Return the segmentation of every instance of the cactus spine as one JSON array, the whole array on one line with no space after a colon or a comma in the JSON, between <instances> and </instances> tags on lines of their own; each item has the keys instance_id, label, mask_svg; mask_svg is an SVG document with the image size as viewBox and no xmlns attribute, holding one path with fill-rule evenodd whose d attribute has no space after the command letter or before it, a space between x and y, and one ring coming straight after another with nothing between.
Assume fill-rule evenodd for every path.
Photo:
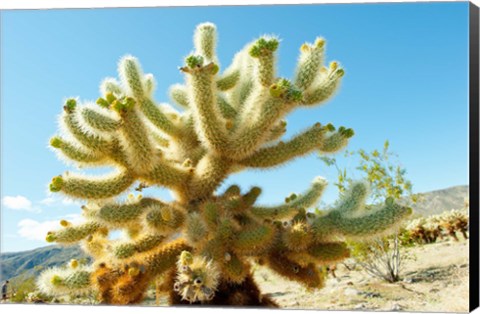
<instances>
[{"instance_id":1,"label":"cactus spine","mask_svg":"<svg viewBox=\"0 0 480 314\"><path fill-rule=\"evenodd\" d=\"M63 135L51 138L51 144L63 158L81 166L110 166L115 169L110 175L92 176L68 173L54 177L50 185L51 191L87 201L83 209L86 222L78 227L63 222L63 228L47 235L47 241L67 244L80 242L96 261L86 269L53 269L44 273L39 284L45 292L60 293L70 289L80 291L97 290L103 303L128 304L141 302L149 283L163 281L162 287L169 292L171 303L192 303L275 306L274 301L262 296L252 277L251 264L259 260L279 274L311 288L323 287L324 277L318 266L347 257L349 253L343 241L348 237L360 238L387 231L411 211L390 201L373 211L362 212L368 189L363 183L355 183L337 208L321 216L307 212L320 198L327 184L323 178L316 178L309 189L299 196L293 195L278 206L265 206L255 203L262 190L258 186L244 192L234 184L221 193L218 188L231 173L250 168L269 169L316 151L333 153L345 147L354 132L348 128L318 123L287 140L281 140L287 125L284 119L293 109L323 103L334 95L345 72L336 61L324 66L325 39L318 38L315 43L302 46L295 76L292 81L277 77L275 63L279 40L274 37L262 37L246 46L236 54L231 65L222 72L216 55L216 26L210 23L198 25L194 35L195 52L186 58L181 70L186 76L185 84L176 84L170 90L171 99L183 109L179 111L168 105L157 105L152 96L155 82L151 74L144 74L137 59L128 55L119 62L119 81L110 77L101 83L101 97L93 104L67 99L60 119ZM156 186L168 188L175 193L175 201L167 202L151 197L123 197L136 183L139 189ZM108 233L115 230L125 230L126 240L109 240Z\"/></svg>"}]
</instances>

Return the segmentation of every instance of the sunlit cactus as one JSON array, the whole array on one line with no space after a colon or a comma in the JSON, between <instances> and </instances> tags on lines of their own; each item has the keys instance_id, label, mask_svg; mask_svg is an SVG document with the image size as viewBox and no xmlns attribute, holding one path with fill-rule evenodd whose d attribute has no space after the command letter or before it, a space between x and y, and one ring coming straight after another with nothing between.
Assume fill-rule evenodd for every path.
<instances>
[{"instance_id":1,"label":"sunlit cactus","mask_svg":"<svg viewBox=\"0 0 480 314\"><path fill-rule=\"evenodd\" d=\"M114 168L109 175L93 176L67 172L53 178L49 190L87 202L82 208L85 222L79 225L62 222L62 228L47 234L47 241L62 244L80 244L95 261L91 266L47 270L39 281L43 291L58 294L70 289L79 292L97 290L101 302L113 304L129 304L141 302L149 285L163 280L162 288L170 297L170 303L190 303L275 306L274 302L261 294L252 276L252 265L257 262L290 279L312 288L321 288L326 280L322 267L350 256L344 240L348 238L360 239L387 232L412 211L389 200L371 210L363 210L369 191L364 183L355 183L333 210L320 215L307 211L317 204L327 184L323 177L314 179L309 190L297 195L293 194L276 206L256 204L262 189L255 187L243 192L238 185L221 186L230 174L248 169L271 169L313 152L334 153L344 148L354 133L352 129L317 123L289 139L282 139L287 127L285 117L295 109L325 103L338 89L345 72L337 61L324 66L326 44L324 38L302 45L295 76L292 80L278 77L276 70L276 54L279 44L278 38L265 36L248 44L234 56L232 64L222 71L216 55L216 27L210 23L198 25L194 37L195 50L180 69L186 77L185 83L171 86L171 98L178 107L157 103L153 98L155 83L152 74L144 74L136 58L128 55L119 61L119 81L109 77L101 83L101 96L94 104L71 98L67 100L60 118L61 135L53 137L50 142L62 158L82 167L107 166ZM167 188L175 194L175 201L169 202L153 197L125 196L132 188L148 190L155 187ZM116 230L125 231L123 240L110 240L109 233Z\"/></svg>"},{"instance_id":2,"label":"sunlit cactus","mask_svg":"<svg viewBox=\"0 0 480 314\"><path fill-rule=\"evenodd\" d=\"M445 231L446 234L452 237L455 241L459 240L456 234L457 231L462 233L462 234L465 239L469 239L467 233L469 229L469 219L468 212L464 210L458 210L452 209L452 210L444 213L439 217L441 225Z\"/></svg>"},{"instance_id":3,"label":"sunlit cactus","mask_svg":"<svg viewBox=\"0 0 480 314\"><path fill-rule=\"evenodd\" d=\"M463 234L464 239L468 239L469 221L469 217L468 213L465 209L457 210L453 209L437 215L432 215L428 217L417 218L409 222L406 227L406 231L410 239L420 244L425 243L432 243L436 242L438 238L443 239L445 235L451 237L456 241L460 241L457 235L457 231Z\"/></svg>"}]
</instances>

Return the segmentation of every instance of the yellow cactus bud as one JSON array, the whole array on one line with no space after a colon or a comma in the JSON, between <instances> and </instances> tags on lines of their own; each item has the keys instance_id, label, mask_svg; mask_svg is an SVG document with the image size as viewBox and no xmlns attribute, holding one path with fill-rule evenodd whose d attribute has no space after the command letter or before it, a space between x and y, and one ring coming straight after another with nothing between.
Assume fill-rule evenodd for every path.
<instances>
[{"instance_id":1,"label":"yellow cactus bud","mask_svg":"<svg viewBox=\"0 0 480 314\"><path fill-rule=\"evenodd\" d=\"M60 285L62 282L62 278L60 276L56 275L55 275L51 278L50 282L54 285Z\"/></svg>"},{"instance_id":2,"label":"yellow cactus bud","mask_svg":"<svg viewBox=\"0 0 480 314\"><path fill-rule=\"evenodd\" d=\"M325 39L320 37L316 39L315 44L316 47L321 48L325 45Z\"/></svg>"},{"instance_id":3,"label":"yellow cactus bud","mask_svg":"<svg viewBox=\"0 0 480 314\"><path fill-rule=\"evenodd\" d=\"M172 212L171 208L167 207L163 207L162 209L161 207L160 213L163 220L168 222L172 220Z\"/></svg>"},{"instance_id":4,"label":"yellow cactus bud","mask_svg":"<svg viewBox=\"0 0 480 314\"><path fill-rule=\"evenodd\" d=\"M47 233L46 240L46 241L50 243L55 241L55 235L52 233L48 234Z\"/></svg>"},{"instance_id":5,"label":"yellow cactus bud","mask_svg":"<svg viewBox=\"0 0 480 314\"><path fill-rule=\"evenodd\" d=\"M300 47L300 51L303 53L309 52L311 49L310 45L306 43L305 43Z\"/></svg>"},{"instance_id":6,"label":"yellow cactus bud","mask_svg":"<svg viewBox=\"0 0 480 314\"><path fill-rule=\"evenodd\" d=\"M140 269L136 267L132 267L130 268L129 268L128 272L129 276L133 277L137 276L140 272Z\"/></svg>"},{"instance_id":7,"label":"yellow cactus bud","mask_svg":"<svg viewBox=\"0 0 480 314\"><path fill-rule=\"evenodd\" d=\"M66 227L70 225L70 223L69 222L65 220L61 220L60 223L60 224L62 227Z\"/></svg>"},{"instance_id":8,"label":"yellow cactus bud","mask_svg":"<svg viewBox=\"0 0 480 314\"><path fill-rule=\"evenodd\" d=\"M117 98L114 96L112 92L108 92L105 96L106 99L108 103L112 104Z\"/></svg>"},{"instance_id":9,"label":"yellow cactus bud","mask_svg":"<svg viewBox=\"0 0 480 314\"><path fill-rule=\"evenodd\" d=\"M180 261L182 265L188 265L192 264L193 260L193 257L191 253L187 251L182 251L180 255Z\"/></svg>"},{"instance_id":10,"label":"yellow cactus bud","mask_svg":"<svg viewBox=\"0 0 480 314\"><path fill-rule=\"evenodd\" d=\"M70 262L70 267L74 269L78 267L79 265L79 264L78 260L74 259L73 258Z\"/></svg>"},{"instance_id":11,"label":"yellow cactus bud","mask_svg":"<svg viewBox=\"0 0 480 314\"><path fill-rule=\"evenodd\" d=\"M189 159L187 159L183 162L182 166L187 168L191 167L193 163L192 164L192 160L188 158Z\"/></svg>"}]
</instances>

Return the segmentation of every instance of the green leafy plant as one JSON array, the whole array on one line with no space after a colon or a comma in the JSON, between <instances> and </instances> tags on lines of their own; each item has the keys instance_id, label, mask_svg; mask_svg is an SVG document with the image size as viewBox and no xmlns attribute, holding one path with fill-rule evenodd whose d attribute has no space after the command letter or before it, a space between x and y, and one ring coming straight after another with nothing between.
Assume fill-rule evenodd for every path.
<instances>
[{"instance_id":1,"label":"green leafy plant","mask_svg":"<svg viewBox=\"0 0 480 314\"><path fill-rule=\"evenodd\" d=\"M401 201L404 204L413 204L419 200L420 194L412 194L412 183L406 179L406 169L402 168L396 159L396 155L390 151L390 145L388 139L384 144L382 150L373 149L370 153L362 149L355 151L346 151L344 156L358 159L358 165L356 169L370 183L371 196L370 203ZM398 223L396 232L392 235L382 235L370 238L365 241L358 241L354 239L348 243L356 262L369 274L390 282L395 282L401 279L401 272L402 260L409 257L401 252L401 245L409 246L413 244L407 230ZM347 186L352 184L353 180L346 168L341 168L335 158L326 156L319 156L328 166L334 166L338 174L338 180L335 184L341 194L347 193ZM367 210L373 205L368 205Z\"/></svg>"}]
</instances>

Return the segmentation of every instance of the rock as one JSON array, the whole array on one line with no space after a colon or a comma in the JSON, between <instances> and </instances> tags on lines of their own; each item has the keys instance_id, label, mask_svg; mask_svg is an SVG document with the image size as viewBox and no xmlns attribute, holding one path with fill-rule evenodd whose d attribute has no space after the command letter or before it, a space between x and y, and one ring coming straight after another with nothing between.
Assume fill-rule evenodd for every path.
<instances>
[{"instance_id":1,"label":"rock","mask_svg":"<svg viewBox=\"0 0 480 314\"><path fill-rule=\"evenodd\" d=\"M407 283L411 284L409 283L414 283L415 281L415 279L411 277L407 277L403 279L403 282Z\"/></svg>"},{"instance_id":2,"label":"rock","mask_svg":"<svg viewBox=\"0 0 480 314\"><path fill-rule=\"evenodd\" d=\"M343 293L344 293L345 296L353 296L361 294L359 293L361 292L357 290L352 288L346 288Z\"/></svg>"},{"instance_id":3,"label":"rock","mask_svg":"<svg viewBox=\"0 0 480 314\"><path fill-rule=\"evenodd\" d=\"M402 308L402 306L397 303L393 304L393 305L391 309L393 311L400 311Z\"/></svg>"},{"instance_id":4,"label":"rock","mask_svg":"<svg viewBox=\"0 0 480 314\"><path fill-rule=\"evenodd\" d=\"M362 303L360 304L358 304L354 306L354 308L355 310L364 309L366 308L366 304Z\"/></svg>"},{"instance_id":5,"label":"rock","mask_svg":"<svg viewBox=\"0 0 480 314\"><path fill-rule=\"evenodd\" d=\"M381 297L381 294L376 292L364 292L362 293L365 297L370 298L377 298Z\"/></svg>"}]
</instances>

